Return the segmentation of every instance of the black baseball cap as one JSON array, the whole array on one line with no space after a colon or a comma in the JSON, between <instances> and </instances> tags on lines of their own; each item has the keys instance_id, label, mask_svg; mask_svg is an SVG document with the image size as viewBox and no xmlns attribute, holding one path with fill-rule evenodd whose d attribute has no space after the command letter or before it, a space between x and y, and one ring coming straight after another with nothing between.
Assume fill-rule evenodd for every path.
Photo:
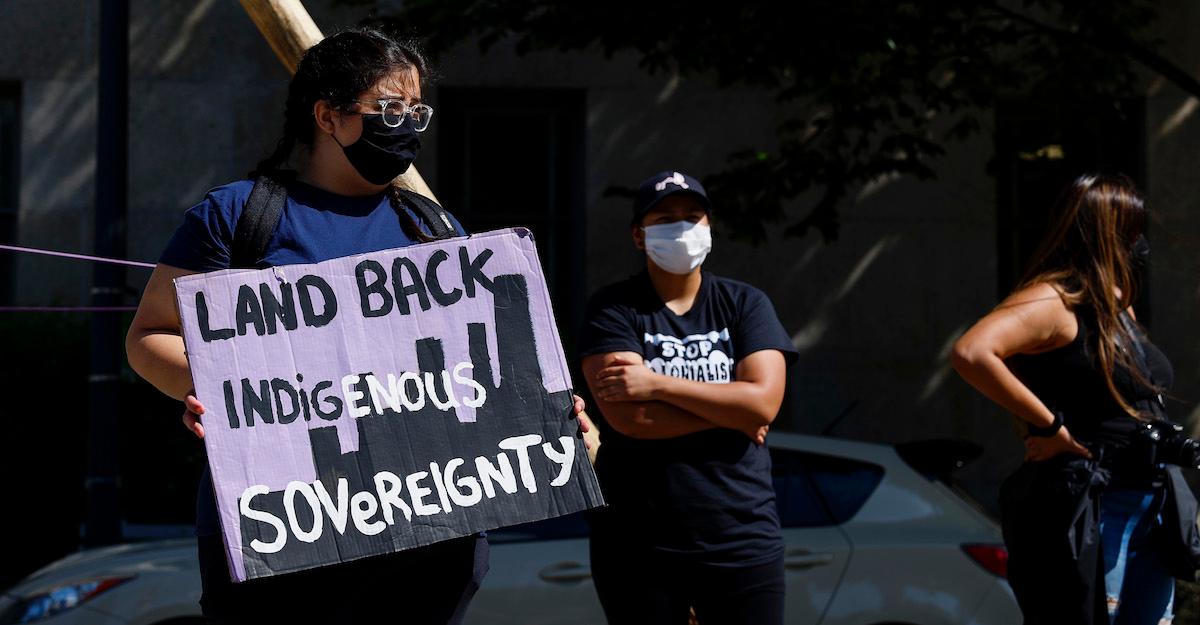
<instances>
[{"instance_id":1,"label":"black baseball cap","mask_svg":"<svg viewBox=\"0 0 1200 625\"><path fill-rule=\"evenodd\" d=\"M677 171L669 170L661 172L642 181L639 185L633 205L633 211L631 223L638 223L648 211L664 198L672 194L683 193L693 195L706 212L711 212L711 205L705 190L699 181L691 176Z\"/></svg>"}]
</instances>

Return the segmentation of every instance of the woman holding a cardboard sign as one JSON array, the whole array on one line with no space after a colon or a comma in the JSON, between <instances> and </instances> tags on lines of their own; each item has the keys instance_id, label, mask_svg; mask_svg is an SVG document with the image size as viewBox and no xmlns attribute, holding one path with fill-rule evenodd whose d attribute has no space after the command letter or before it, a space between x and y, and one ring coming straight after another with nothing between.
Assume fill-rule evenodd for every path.
<instances>
[{"instance_id":1,"label":"woman holding a cardboard sign","mask_svg":"<svg viewBox=\"0 0 1200 625\"><path fill-rule=\"evenodd\" d=\"M239 267L262 267L319 262L338 257L403 247L444 236L465 235L461 225L429 200L395 187L392 180L407 169L420 147L420 133L428 127L434 110L421 101L421 88L428 71L425 59L415 48L368 29L357 29L330 36L306 51L289 86L283 136L273 154L257 166L258 183L243 180L215 188L187 212L148 283L127 339L128 359L137 372L169 396L186 400L185 425L201 438L204 408L191 393L192 383L171 281L183 275ZM488 547L484 536L472 536L392 554L234 584L230 579L212 485L206 470L198 496L197 519L204 613L215 622L354 622L459 623L487 568ZM295 158L295 171L287 166Z\"/></svg>"},{"instance_id":2,"label":"woman holding a cardboard sign","mask_svg":"<svg viewBox=\"0 0 1200 625\"><path fill-rule=\"evenodd\" d=\"M767 296L750 285L716 276L700 269L711 247L709 200L698 180L679 172L663 172L640 184L631 222L633 245L646 253L644 272L598 291L590 301L581 341L582 369L607 426L605 443L597 455L596 469L610 507L592 515L591 565L596 587L610 624L686 623L690 606L701 623L782 624L784 592L783 543L771 479L771 462L763 439L783 400L786 362L797 355Z\"/></svg>"}]
</instances>

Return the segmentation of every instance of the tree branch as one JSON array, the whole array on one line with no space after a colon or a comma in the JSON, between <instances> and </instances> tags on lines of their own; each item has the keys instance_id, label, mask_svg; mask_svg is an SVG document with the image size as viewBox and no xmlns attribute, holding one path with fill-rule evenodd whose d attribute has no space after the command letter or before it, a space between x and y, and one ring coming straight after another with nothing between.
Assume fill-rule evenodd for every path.
<instances>
[{"instance_id":1,"label":"tree branch","mask_svg":"<svg viewBox=\"0 0 1200 625\"><path fill-rule=\"evenodd\" d=\"M1019 12L994 3L991 8L1004 15L1048 34L1062 38L1072 39L1099 50L1112 53L1124 54L1141 65L1165 78L1192 96L1200 97L1200 81L1178 65L1147 47L1137 42L1127 35L1113 28L1103 28L1103 37L1089 37L1082 34L1042 22Z\"/></svg>"}]
</instances>

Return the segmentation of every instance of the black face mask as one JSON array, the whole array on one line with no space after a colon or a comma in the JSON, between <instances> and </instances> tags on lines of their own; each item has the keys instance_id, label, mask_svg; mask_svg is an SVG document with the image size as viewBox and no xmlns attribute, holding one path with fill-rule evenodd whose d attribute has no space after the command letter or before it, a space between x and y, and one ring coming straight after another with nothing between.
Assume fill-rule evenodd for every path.
<instances>
[{"instance_id":1,"label":"black face mask","mask_svg":"<svg viewBox=\"0 0 1200 625\"><path fill-rule=\"evenodd\" d=\"M1132 246L1131 254L1134 262L1139 266L1143 266L1147 263L1150 252L1149 245L1145 235L1139 235Z\"/></svg>"},{"instance_id":2,"label":"black face mask","mask_svg":"<svg viewBox=\"0 0 1200 625\"><path fill-rule=\"evenodd\" d=\"M382 115L365 113L362 117L362 133L359 139L349 146L341 146L346 157L359 174L370 183L380 185L388 183L407 170L419 152L421 145L419 134L412 128L413 120L407 115L399 126L391 127L383 122Z\"/></svg>"}]
</instances>

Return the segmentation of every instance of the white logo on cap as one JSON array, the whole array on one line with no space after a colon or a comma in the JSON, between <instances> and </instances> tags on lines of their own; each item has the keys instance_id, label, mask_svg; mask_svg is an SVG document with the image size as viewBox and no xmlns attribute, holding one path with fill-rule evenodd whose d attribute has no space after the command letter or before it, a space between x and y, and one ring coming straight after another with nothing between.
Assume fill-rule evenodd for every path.
<instances>
[{"instance_id":1,"label":"white logo on cap","mask_svg":"<svg viewBox=\"0 0 1200 625\"><path fill-rule=\"evenodd\" d=\"M673 172L672 176L667 177L656 183L655 188L656 191L664 191L668 183L676 185L683 189L688 189L689 187L683 176L680 172Z\"/></svg>"}]
</instances>

